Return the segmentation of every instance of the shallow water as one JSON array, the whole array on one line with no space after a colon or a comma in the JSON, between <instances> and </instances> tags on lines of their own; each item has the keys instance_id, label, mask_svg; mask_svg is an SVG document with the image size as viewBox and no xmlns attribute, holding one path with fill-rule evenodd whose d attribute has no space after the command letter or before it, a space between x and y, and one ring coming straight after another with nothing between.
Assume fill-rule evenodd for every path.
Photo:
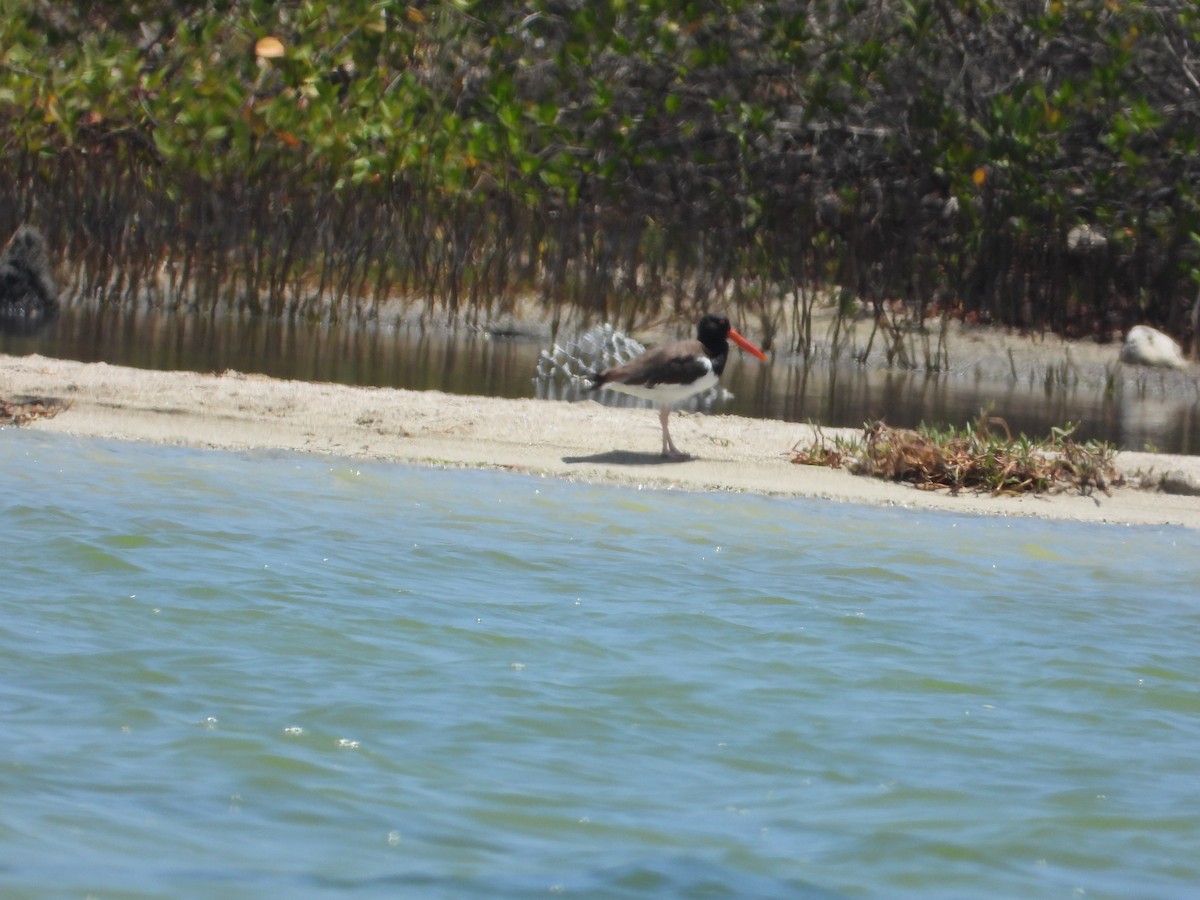
<instances>
[{"instance_id":1,"label":"shallow water","mask_svg":"<svg viewBox=\"0 0 1200 900\"><path fill-rule=\"evenodd\" d=\"M539 355L550 341L492 338L485 334L324 325L309 323L69 306L53 327L30 337L0 333L0 353L31 354L160 370L222 371L228 369L294 379L515 398L578 395L567 385L534 383ZM778 358L768 367L737 353L721 379L731 396L708 407L714 412L854 429L881 418L894 427L914 428L923 423L961 427L975 421L983 408L1004 419L1013 432L1040 438L1069 423L1077 425L1076 438L1103 440L1124 449L1200 455L1200 387L1182 374L1129 369L1110 392L1101 375L1060 382L1053 372L1022 372L1017 376L976 373L977 360L953 357L954 374L928 375L918 371L883 370L826 362L806 366L794 359ZM635 402L613 392L589 396L602 402Z\"/></svg>"},{"instance_id":2,"label":"shallow water","mask_svg":"<svg viewBox=\"0 0 1200 900\"><path fill-rule=\"evenodd\" d=\"M0 613L0 896L174 897L750 896L761 897L1187 897L1200 881L1200 590L1200 560L1194 532L936 515L800 500L595 487L493 472L433 470L290 455L201 452L0 430L0 535L10 549Z\"/></svg>"}]
</instances>

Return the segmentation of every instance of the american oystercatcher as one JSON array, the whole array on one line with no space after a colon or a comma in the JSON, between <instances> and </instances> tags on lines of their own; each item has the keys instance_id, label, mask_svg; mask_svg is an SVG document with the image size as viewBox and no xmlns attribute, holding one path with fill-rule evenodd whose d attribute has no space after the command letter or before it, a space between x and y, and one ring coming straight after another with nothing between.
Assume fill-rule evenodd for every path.
<instances>
[{"instance_id":1,"label":"american oystercatcher","mask_svg":"<svg viewBox=\"0 0 1200 900\"><path fill-rule=\"evenodd\" d=\"M727 317L707 313L698 323L696 339L673 342L644 352L625 364L607 368L591 375L591 390L603 387L660 404L663 445L662 456L668 459L686 459L690 457L676 448L669 433L668 418L673 404L716 385L725 367L729 352L728 340L732 339L738 346L762 360L767 361L765 354L731 327Z\"/></svg>"}]
</instances>

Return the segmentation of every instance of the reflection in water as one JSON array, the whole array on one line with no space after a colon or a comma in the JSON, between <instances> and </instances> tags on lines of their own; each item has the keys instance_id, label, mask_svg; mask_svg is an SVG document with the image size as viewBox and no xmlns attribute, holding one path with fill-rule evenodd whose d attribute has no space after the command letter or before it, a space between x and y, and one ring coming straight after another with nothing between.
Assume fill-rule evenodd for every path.
<instances>
[{"instance_id":1,"label":"reflection in water","mask_svg":"<svg viewBox=\"0 0 1200 900\"><path fill-rule=\"evenodd\" d=\"M575 401L581 394L569 386L534 383L541 342L493 337L479 333L429 332L155 312L67 308L54 327L33 335L0 335L0 352L49 356L154 369L218 372L230 369L292 379L506 397L543 397ZM1152 446L1163 452L1200 454L1200 398L1194 381L1178 374L1138 371L1107 393L1099 383L1049 387L1029 380L987 380L962 374L929 376L918 372L868 370L846 365L800 365L784 361L768 366L735 355L726 370L722 385L733 395L707 406L711 412L852 427L881 418L896 427L914 427L922 423L961 425L974 420L984 406L1005 419L1013 432L1041 437L1067 422L1080 423L1078 437L1104 439L1126 450ZM618 402L619 395L586 395L604 402Z\"/></svg>"}]
</instances>

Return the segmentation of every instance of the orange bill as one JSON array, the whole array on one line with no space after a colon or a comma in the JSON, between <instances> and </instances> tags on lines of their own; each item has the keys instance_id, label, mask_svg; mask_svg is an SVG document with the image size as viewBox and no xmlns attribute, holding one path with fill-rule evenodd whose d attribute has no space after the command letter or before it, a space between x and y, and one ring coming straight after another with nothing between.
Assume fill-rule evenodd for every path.
<instances>
[{"instance_id":1,"label":"orange bill","mask_svg":"<svg viewBox=\"0 0 1200 900\"><path fill-rule=\"evenodd\" d=\"M750 353L765 362L769 360L762 351L736 331L731 328L729 332L728 337L732 340L742 349Z\"/></svg>"}]
</instances>

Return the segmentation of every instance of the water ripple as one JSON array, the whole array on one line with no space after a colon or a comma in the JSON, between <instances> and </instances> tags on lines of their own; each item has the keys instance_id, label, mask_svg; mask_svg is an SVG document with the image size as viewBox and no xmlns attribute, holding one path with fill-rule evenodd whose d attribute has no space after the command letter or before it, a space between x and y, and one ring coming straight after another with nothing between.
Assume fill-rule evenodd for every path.
<instances>
[{"instance_id":1,"label":"water ripple","mask_svg":"<svg viewBox=\"0 0 1200 900\"><path fill-rule=\"evenodd\" d=\"M440 472L285 455L204 453L0 430L7 491L0 501L0 527L10 546L38 548L11 556L0 606L0 711L8 731L0 759L0 891L7 895L296 896L523 896L546 893L616 896L1186 896L1200 877L1193 850L1200 835L1200 735L1198 557L1186 532L987 520L757 497L634 492L479 472Z\"/></svg>"}]
</instances>

